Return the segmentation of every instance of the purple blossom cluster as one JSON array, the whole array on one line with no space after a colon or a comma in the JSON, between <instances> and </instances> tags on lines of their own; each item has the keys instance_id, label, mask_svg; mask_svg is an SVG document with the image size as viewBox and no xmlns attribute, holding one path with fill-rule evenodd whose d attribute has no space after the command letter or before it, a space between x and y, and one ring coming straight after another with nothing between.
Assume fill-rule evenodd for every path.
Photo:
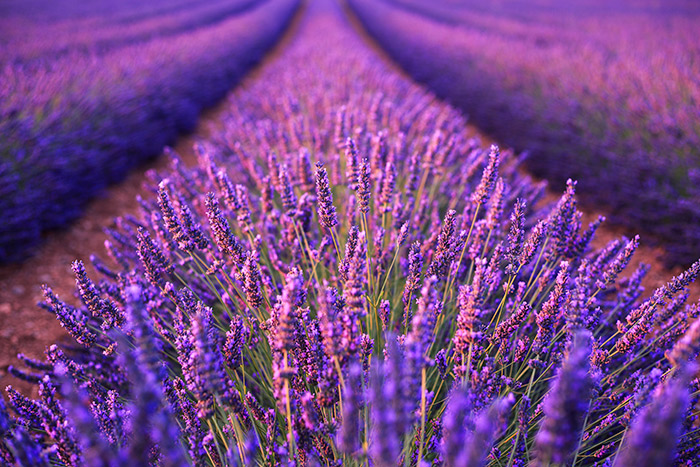
<instances>
[{"instance_id":1,"label":"purple blossom cluster","mask_svg":"<svg viewBox=\"0 0 700 467\"><path fill-rule=\"evenodd\" d=\"M256 60L274 43L292 17L298 2L294 0L267 0L259 3L248 0L193 1L179 7L164 0L157 2L125 2L122 10L112 2L91 2L93 10L84 11L61 2L34 2L4 5L0 20L0 159L0 207L4 220L0 229L0 263L24 258L45 230L61 227L77 217L88 200L109 184L123 178L131 168L156 155L179 134L192 129L201 110L217 102ZM49 12L62 13L54 19ZM138 3L149 7L133 8ZM46 8L43 15L35 13Z\"/></svg>"},{"instance_id":2,"label":"purple blossom cluster","mask_svg":"<svg viewBox=\"0 0 700 467\"><path fill-rule=\"evenodd\" d=\"M624 275L638 240L615 240L599 250L590 245L597 224L582 226L572 181L558 203L543 203L543 187L519 172L515 154L470 138L461 114L389 68L355 34L334 2L308 4L293 41L251 81L234 93L219 132L197 145L198 165L188 168L172 153L173 168L164 174L151 173L151 197L141 199L141 213L119 219L107 242L109 258L95 264L102 277L90 279L82 262L72 264L82 306L69 307L47 287L44 307L54 313L78 344L48 347L45 362L25 358L11 373L39 385L39 397L33 400L8 387L8 406L0 405L0 458L8 465L319 466L483 466L570 465L581 466L698 465L700 384L696 376L700 304L687 302L686 286L700 274L700 261L645 299L639 282L649 268Z\"/></svg>"},{"instance_id":3,"label":"purple blossom cluster","mask_svg":"<svg viewBox=\"0 0 700 467\"><path fill-rule=\"evenodd\" d=\"M606 210L611 222L650 234L667 247L666 261L671 265L690 265L700 254L700 192L697 188L700 172L700 127L697 111L700 101L700 49L695 38L700 22L698 4L685 0L671 0L660 3L653 0L572 0L563 3L551 0L507 0L498 2L427 0L350 0L349 4L367 30L410 75L462 109L480 129L517 149L530 152L525 164L538 176L547 178L558 189L567 178L578 178L580 194L589 207Z\"/></svg>"}]
</instances>

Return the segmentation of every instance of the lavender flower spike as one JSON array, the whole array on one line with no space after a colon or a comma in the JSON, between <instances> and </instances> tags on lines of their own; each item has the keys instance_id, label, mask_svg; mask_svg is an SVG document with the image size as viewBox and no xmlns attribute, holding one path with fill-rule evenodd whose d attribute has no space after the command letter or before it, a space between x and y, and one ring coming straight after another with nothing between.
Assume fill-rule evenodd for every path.
<instances>
[{"instance_id":1,"label":"lavender flower spike","mask_svg":"<svg viewBox=\"0 0 700 467\"><path fill-rule=\"evenodd\" d=\"M540 429L535 439L535 456L534 467L556 464L566 464L575 452L581 435L583 421L588 410L592 383L589 358L591 351L591 334L587 331L579 331L575 336L568 356L557 376L544 402L543 408L544 416Z\"/></svg>"},{"instance_id":2,"label":"lavender flower spike","mask_svg":"<svg viewBox=\"0 0 700 467\"><path fill-rule=\"evenodd\" d=\"M318 212L321 224L327 229L331 229L338 224L338 220L336 210L333 204L333 198L329 182L327 171L321 162L317 162L315 175L316 187L316 192L319 202Z\"/></svg>"},{"instance_id":3,"label":"lavender flower spike","mask_svg":"<svg viewBox=\"0 0 700 467\"><path fill-rule=\"evenodd\" d=\"M50 287L43 285L42 290L47 304L49 308L56 316L60 323L77 342L87 347L89 347L95 343L97 337L89 328L85 323L85 319L80 311L63 302L55 295Z\"/></svg>"},{"instance_id":4,"label":"lavender flower spike","mask_svg":"<svg viewBox=\"0 0 700 467\"><path fill-rule=\"evenodd\" d=\"M607 285L613 283L619 274L627 265L639 245L639 235L636 235L617 256L614 261L610 263L604 272L603 277L596 282L596 286L602 289Z\"/></svg>"},{"instance_id":5,"label":"lavender flower spike","mask_svg":"<svg viewBox=\"0 0 700 467\"><path fill-rule=\"evenodd\" d=\"M91 313L95 317L102 317L104 321L103 327L119 326L125 321L122 313L111 300L101 298L93 282L87 275L84 265L82 261L76 260L71 265L72 269L76 276L76 282L81 299Z\"/></svg>"},{"instance_id":6,"label":"lavender flower spike","mask_svg":"<svg viewBox=\"0 0 700 467\"><path fill-rule=\"evenodd\" d=\"M487 455L492 448L494 439L499 436L504 427L503 418L509 411L514 401L514 397L512 393L505 397L496 401L476 419L473 432L467 435L463 449L459 456L460 460L454 467L482 467L486 465Z\"/></svg>"},{"instance_id":7,"label":"lavender flower spike","mask_svg":"<svg viewBox=\"0 0 700 467\"><path fill-rule=\"evenodd\" d=\"M347 454L351 454L360 449L360 428L359 417L360 411L363 401L360 376L362 371L360 364L353 364L350 368L349 372L345 380L345 386L343 390L342 422L337 439L337 446L340 451Z\"/></svg>"},{"instance_id":8,"label":"lavender flower spike","mask_svg":"<svg viewBox=\"0 0 700 467\"><path fill-rule=\"evenodd\" d=\"M206 212L214 237L219 248L222 252L231 256L236 264L243 264L245 260L245 254L242 246L237 239L231 232L228 222L220 210L218 201L213 193L207 193L205 200Z\"/></svg>"},{"instance_id":9,"label":"lavender flower spike","mask_svg":"<svg viewBox=\"0 0 700 467\"><path fill-rule=\"evenodd\" d=\"M700 319L696 319L682 337L674 346L671 351L666 354L667 359L677 368L689 360L697 356L700 351Z\"/></svg>"},{"instance_id":10,"label":"lavender flower spike","mask_svg":"<svg viewBox=\"0 0 700 467\"><path fill-rule=\"evenodd\" d=\"M474 427L473 412L473 397L467 387L455 385L448 400L443 418L443 436L442 453L444 462L446 467L455 467L459 465L459 461L464 447L467 432L472 431Z\"/></svg>"},{"instance_id":11,"label":"lavender flower spike","mask_svg":"<svg viewBox=\"0 0 700 467\"><path fill-rule=\"evenodd\" d=\"M352 138L347 138L345 150L346 154L346 176L349 186L352 190L356 190L359 182L360 168L359 154L355 142Z\"/></svg>"},{"instance_id":12,"label":"lavender flower spike","mask_svg":"<svg viewBox=\"0 0 700 467\"><path fill-rule=\"evenodd\" d=\"M244 280L244 287L246 295L246 299L252 308L257 308L262 304L264 299L261 290L262 284L260 270L255 255L250 252L248 252L242 271L242 273Z\"/></svg>"},{"instance_id":13,"label":"lavender flower spike","mask_svg":"<svg viewBox=\"0 0 700 467\"><path fill-rule=\"evenodd\" d=\"M517 199L514 210L510 217L511 223L508 239L508 247L506 253L506 258L508 262L506 269L506 274L512 275L517 272L521 265L519 261L522 252L525 232L524 228L525 220L525 214L526 202L522 199Z\"/></svg>"},{"instance_id":14,"label":"lavender flower spike","mask_svg":"<svg viewBox=\"0 0 700 467\"><path fill-rule=\"evenodd\" d=\"M382 376L386 373L385 366L376 366L371 373L370 395L372 423L371 441L369 447L369 452L373 465L377 467L393 467L397 465L401 447L398 430L398 418L395 408L390 404L396 396L396 392L400 390L400 382L390 377L383 380Z\"/></svg>"},{"instance_id":15,"label":"lavender flower spike","mask_svg":"<svg viewBox=\"0 0 700 467\"><path fill-rule=\"evenodd\" d=\"M652 401L634 420L620 454L615 462L613 467L645 467L668 466L674 465L674 452L681 433L682 422L689 400L687 386L689 377L695 367L691 364L691 368L685 370L679 377L667 382L665 386L658 391Z\"/></svg>"},{"instance_id":16,"label":"lavender flower spike","mask_svg":"<svg viewBox=\"0 0 700 467\"><path fill-rule=\"evenodd\" d=\"M359 207L361 212L365 214L369 212L369 207L371 192L370 165L367 159L365 159L360 163L359 174L358 192L359 198Z\"/></svg>"},{"instance_id":17,"label":"lavender flower spike","mask_svg":"<svg viewBox=\"0 0 700 467\"><path fill-rule=\"evenodd\" d=\"M482 205L489 199L498 175L498 170L500 158L500 152L498 146L492 144L491 146L487 165L483 172L481 180L475 191L472 194L471 200L474 205Z\"/></svg>"}]
</instances>

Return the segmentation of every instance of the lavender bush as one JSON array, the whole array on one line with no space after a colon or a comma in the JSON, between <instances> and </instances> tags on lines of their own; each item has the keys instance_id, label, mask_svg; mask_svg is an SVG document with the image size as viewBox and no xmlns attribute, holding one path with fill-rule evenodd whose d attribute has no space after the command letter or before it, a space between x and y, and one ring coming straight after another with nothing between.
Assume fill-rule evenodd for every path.
<instances>
[{"instance_id":1,"label":"lavender bush","mask_svg":"<svg viewBox=\"0 0 700 467\"><path fill-rule=\"evenodd\" d=\"M22 258L39 239L42 231L62 226L79 214L85 202L106 185L123 177L128 170L147 158L157 154L180 133L192 129L201 110L217 101L274 42L289 20L298 2L294 0L270 0L254 5L249 2L230 1L213 3L201 2L182 12L153 17L144 11L144 21L111 22L95 17L39 21L28 31L12 28L1 34L6 39L0 48L0 135L0 209L4 221L0 229L0 262ZM11 23L17 16L12 15L0 23Z\"/></svg>"},{"instance_id":2,"label":"lavender bush","mask_svg":"<svg viewBox=\"0 0 700 467\"><path fill-rule=\"evenodd\" d=\"M700 193L697 189L699 160L700 126L697 113L700 96L698 59L700 52L695 36L700 24L700 10L695 2L673 0L668 2L579 0L566 2L509 0L495 3L411 0L349 1L369 32L411 75L468 112L471 121L500 140L533 154L526 162L533 172L560 187L567 178L578 178L580 191L587 205L608 211L611 222L653 234L668 249L667 263L688 265L700 255Z\"/></svg>"},{"instance_id":3,"label":"lavender bush","mask_svg":"<svg viewBox=\"0 0 700 467\"><path fill-rule=\"evenodd\" d=\"M45 361L24 360L12 373L39 385L40 399L31 400L8 387L9 411L0 407L0 454L7 463L39 465L443 465L447 466L518 465L636 466L659 460L690 466L698 459L697 417L700 382L692 375L699 348L698 304L687 304L686 286L700 273L700 262L643 300L640 282L648 267L625 275L625 269L638 244L638 238L615 240L599 251L589 246L598 225L582 226L572 181L554 206L540 203L544 187L518 173L516 156L497 147L484 148L465 135L465 121L458 112L390 70L360 42L329 1L311 4L295 39L283 55L232 98L222 132L198 144L199 166L186 169L175 154L171 172L153 177L152 198L142 200L143 213L119 219L105 244L111 259L90 259L102 278L89 278L81 260L73 264L81 306L70 306L45 287L45 304L76 341L76 345L48 347Z\"/></svg>"}]
</instances>

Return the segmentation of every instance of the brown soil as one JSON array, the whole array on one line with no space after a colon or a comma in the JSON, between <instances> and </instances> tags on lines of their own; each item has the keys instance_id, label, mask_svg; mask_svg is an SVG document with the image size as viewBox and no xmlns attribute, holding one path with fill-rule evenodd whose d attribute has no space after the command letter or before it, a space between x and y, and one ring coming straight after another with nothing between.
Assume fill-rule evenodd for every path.
<instances>
[{"instance_id":1,"label":"brown soil","mask_svg":"<svg viewBox=\"0 0 700 467\"><path fill-rule=\"evenodd\" d=\"M151 169L161 170L168 166L167 158L162 156L154 161L137 169L123 182L110 188L100 197L89 204L83 216L66 230L48 233L43 244L37 248L34 256L22 263L0 267L0 393L9 384L28 394L35 392L35 388L7 374L7 367L16 362L16 354L20 352L30 357L42 358L45 347L68 337L53 315L36 306L42 299L41 284L49 284L60 298L70 303L75 303L75 284L70 265L75 258L84 260L91 276L96 277L88 263L89 255L95 253L105 258L103 227L113 226L113 218L138 211L137 194L143 196L147 193L143 186L147 179L145 172ZM220 123L227 106L225 101L202 115L197 129L177 142L175 149L189 165L194 163L193 144L197 139L206 139ZM682 271L664 269L661 260L662 249L641 246L627 270L632 271L642 261L653 266L645 282L648 293ZM268 54L264 62L251 72L243 82L256 79L259 70L265 63L273 60L293 37L304 9L300 8L280 43ZM595 246L599 247L623 234L621 230L605 227L596 235ZM401 72L348 14L357 31L397 73ZM694 284L692 290L691 301L700 298L700 284ZM597 218L597 213L586 213L585 222ZM555 200L559 195L551 192L548 199ZM481 136L486 145L491 142L490 138ZM469 128L470 133L479 134L477 129Z\"/></svg>"}]
</instances>

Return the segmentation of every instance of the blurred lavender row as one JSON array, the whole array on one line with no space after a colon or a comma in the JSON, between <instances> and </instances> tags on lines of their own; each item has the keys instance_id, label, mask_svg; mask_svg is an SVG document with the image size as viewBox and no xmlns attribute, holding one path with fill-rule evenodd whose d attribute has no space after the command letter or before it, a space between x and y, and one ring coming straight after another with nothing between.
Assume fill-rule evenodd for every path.
<instances>
[{"instance_id":1,"label":"blurred lavender row","mask_svg":"<svg viewBox=\"0 0 700 467\"><path fill-rule=\"evenodd\" d=\"M330 0L311 3L288 50L232 95L222 130L195 146L199 165L188 169L174 153L171 171L149 174L151 195L141 200L142 212L117 219L105 242L108 258L89 258L101 277L88 277L84 261L73 262L80 306L69 306L46 285L43 307L54 314L76 343L47 348L45 362L22 357L12 374L39 386L39 397L33 400L8 387L8 407L0 406L0 458L9 465L318 466L612 466L619 467L694 466L699 456L700 381L696 378L700 306L688 302L687 286L700 275L700 262L648 296L640 284L649 267L625 271L639 244L639 237L614 239L602 249L591 246L600 222L583 225L572 180L557 203L542 203L544 186L521 174L515 153L482 145L468 134L462 114L389 68L360 40Z\"/></svg>"},{"instance_id":2,"label":"blurred lavender row","mask_svg":"<svg viewBox=\"0 0 700 467\"><path fill-rule=\"evenodd\" d=\"M695 1L675 0L660 3L652 0L611 2L601 0L543 1L508 0L491 4L472 0L461 2L445 0L349 0L351 6L373 37L414 77L467 112L472 123L504 142L532 153L526 164L536 175L545 177L558 189L567 178L577 178L582 199L589 207L608 211L610 221L648 234L665 245L668 265L689 264L700 254L700 113L700 47L696 37L700 24L700 9Z\"/></svg>"},{"instance_id":3,"label":"blurred lavender row","mask_svg":"<svg viewBox=\"0 0 700 467\"><path fill-rule=\"evenodd\" d=\"M230 0L226 2L189 2L186 10L156 10L154 4L164 8L169 2L161 1L139 10L126 2L120 15L92 10L80 14L81 9L75 6L56 19L50 15L51 6L43 16L32 9L38 2L28 3L23 9L13 3L2 6L10 13L1 20L0 89L0 208L4 221L0 229L0 262L20 259L38 242L43 231L62 226L79 215L84 204L107 184L121 179L132 167L157 154L180 133L193 129L200 110L217 102L277 39L292 16L298 0L264 0L256 3ZM140 11L144 16L142 21L133 16Z\"/></svg>"},{"instance_id":4,"label":"blurred lavender row","mask_svg":"<svg viewBox=\"0 0 700 467\"><path fill-rule=\"evenodd\" d=\"M36 0L35 4L24 2L20 4L9 3L0 7L3 14L0 20L0 63L37 67L47 67L58 55L73 54L80 56L89 53L95 57L130 44L180 34L216 23L258 5L260 0L221 0L205 2L198 0L183 2L164 0L148 2L108 2L100 0L85 2L53 2L49 4L44 0Z\"/></svg>"}]
</instances>

